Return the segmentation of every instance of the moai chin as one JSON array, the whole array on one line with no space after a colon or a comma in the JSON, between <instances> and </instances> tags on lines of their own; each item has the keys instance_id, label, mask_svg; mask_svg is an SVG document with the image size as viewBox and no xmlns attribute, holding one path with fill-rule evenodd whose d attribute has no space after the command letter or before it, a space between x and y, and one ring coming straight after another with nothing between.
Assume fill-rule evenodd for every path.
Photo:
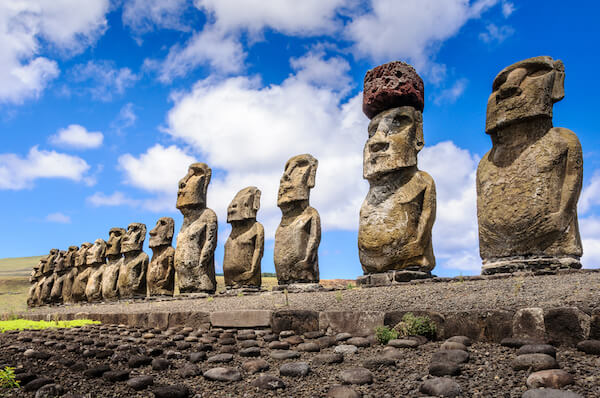
<instances>
[{"instance_id":1,"label":"moai chin","mask_svg":"<svg viewBox=\"0 0 600 398\"><path fill-rule=\"evenodd\" d=\"M119 296L118 282L119 272L123 258L121 251L121 242L126 233L126 230L122 228L111 228L109 232L109 238L107 242L106 254L107 260L104 270L102 281L102 298L105 300L116 300Z\"/></svg>"},{"instance_id":2,"label":"moai chin","mask_svg":"<svg viewBox=\"0 0 600 398\"><path fill-rule=\"evenodd\" d=\"M87 300L85 292L92 269L88 267L87 261L87 252L93 245L89 242L83 242L79 248L75 256L75 265L78 271L72 286L71 299L72 302L78 302Z\"/></svg>"},{"instance_id":3,"label":"moai chin","mask_svg":"<svg viewBox=\"0 0 600 398\"><path fill-rule=\"evenodd\" d=\"M63 288L67 270L65 265L66 255L66 251L60 250L54 260L54 282L51 290L50 297L50 303L61 303L63 300L62 290Z\"/></svg>"},{"instance_id":4,"label":"moai chin","mask_svg":"<svg viewBox=\"0 0 600 398\"><path fill-rule=\"evenodd\" d=\"M280 180L277 203L282 212L282 218L275 235L274 260L279 285L294 283L319 283L318 250L321 237L320 217L317 211L309 205L310 189L314 187L318 162L314 157L308 154L293 156L286 164L283 175Z\"/></svg>"},{"instance_id":5,"label":"moai chin","mask_svg":"<svg viewBox=\"0 0 600 398\"><path fill-rule=\"evenodd\" d=\"M148 255L142 250L146 234L146 226L141 223L131 223L128 227L127 231L121 242L121 252L124 256L119 268L118 284L119 296L122 298L131 298L135 297L146 296L147 292L146 281L146 276L149 260Z\"/></svg>"},{"instance_id":6,"label":"moai chin","mask_svg":"<svg viewBox=\"0 0 600 398\"><path fill-rule=\"evenodd\" d=\"M261 191L255 187L247 187L238 192L228 207L227 216L227 222L231 224L232 230L225 244L223 266L225 285L232 288L259 288L261 284L261 262L264 250L264 228L256 219L257 213L260 207L260 201Z\"/></svg>"},{"instance_id":7,"label":"moai chin","mask_svg":"<svg viewBox=\"0 0 600 398\"><path fill-rule=\"evenodd\" d=\"M214 260L214 252L217 242L217 217L213 210L206 207L206 195L212 172L210 168L204 163L195 163L189 166L188 172L184 178L180 180L178 189L176 206L183 215L183 223L177 238L177 245L175 251L175 269L176 293L182 294L204 292L213 293L216 289L216 282Z\"/></svg>"},{"instance_id":8,"label":"moai chin","mask_svg":"<svg viewBox=\"0 0 600 398\"><path fill-rule=\"evenodd\" d=\"M102 300L102 284L104 268L106 263L106 253L107 243L102 239L97 239L88 251L86 255L86 262L91 269L92 270L86 286L86 295L88 303L89 302Z\"/></svg>"},{"instance_id":9,"label":"moai chin","mask_svg":"<svg viewBox=\"0 0 600 398\"><path fill-rule=\"evenodd\" d=\"M73 284L78 273L78 269L75 265L75 260L79 249L78 246L69 246L65 256L64 266L66 271L62 289L62 299L64 303L73 303L72 294L72 290Z\"/></svg>"},{"instance_id":10,"label":"moai chin","mask_svg":"<svg viewBox=\"0 0 600 398\"><path fill-rule=\"evenodd\" d=\"M429 174L417 168L417 155L424 146L422 113L424 106L424 84L412 66L402 62L390 62L368 71L364 80L363 112L371 119L368 129L369 137L364 147L363 168L363 178L367 179L370 185L369 191L360 209L358 240L359 257L365 274L381 273L389 271L410 271L411 278L428 277L435 264L432 243L432 230L436 213L436 197L434 181Z\"/></svg>"},{"instance_id":11,"label":"moai chin","mask_svg":"<svg viewBox=\"0 0 600 398\"><path fill-rule=\"evenodd\" d=\"M174 233L174 220L169 217L162 217L157 221L156 225L149 233L149 247L154 251L148 268L147 279L148 294L152 296L155 295L167 295L172 296L174 293L174 280L175 270L174 266L175 250L172 246L172 241Z\"/></svg>"},{"instance_id":12,"label":"moai chin","mask_svg":"<svg viewBox=\"0 0 600 398\"><path fill-rule=\"evenodd\" d=\"M59 249L51 249L46 261L42 269L43 277L41 284L41 288L40 292L39 301L42 304L51 304L51 293L55 280L56 274L55 276L54 270L56 265L56 261L59 255Z\"/></svg>"},{"instance_id":13,"label":"moai chin","mask_svg":"<svg viewBox=\"0 0 600 398\"><path fill-rule=\"evenodd\" d=\"M564 64L544 55L520 61L502 70L495 78L487 106L486 133L490 135L493 147L480 161L477 172L477 199L480 254L483 260L482 273L487 274L524 270L570 268L579 268L582 249L577 220L577 203L582 185L583 162L581 145L576 135L568 129L552 127L553 105L564 97Z\"/></svg>"}]
</instances>

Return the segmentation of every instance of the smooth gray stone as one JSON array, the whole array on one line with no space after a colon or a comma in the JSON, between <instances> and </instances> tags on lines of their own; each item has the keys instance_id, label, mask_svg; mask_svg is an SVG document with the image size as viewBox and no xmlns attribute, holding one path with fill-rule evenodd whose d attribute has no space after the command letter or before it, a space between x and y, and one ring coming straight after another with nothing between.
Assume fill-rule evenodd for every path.
<instances>
[{"instance_id":1,"label":"smooth gray stone","mask_svg":"<svg viewBox=\"0 0 600 398\"><path fill-rule=\"evenodd\" d=\"M534 389L526 391L522 396L522 398L585 398L579 394L573 392L554 389L544 388L546 389Z\"/></svg>"},{"instance_id":2,"label":"smooth gray stone","mask_svg":"<svg viewBox=\"0 0 600 398\"><path fill-rule=\"evenodd\" d=\"M133 389L137 391L138 391L142 390L151 385L153 385L154 381L154 380L153 376L149 375L143 375L131 378L127 381L127 385Z\"/></svg>"},{"instance_id":3,"label":"smooth gray stone","mask_svg":"<svg viewBox=\"0 0 600 398\"><path fill-rule=\"evenodd\" d=\"M242 378L241 374L238 369L230 368L219 367L217 368L213 368L206 371L203 375L206 379L217 381L225 381L229 382L240 381Z\"/></svg>"},{"instance_id":4,"label":"smooth gray stone","mask_svg":"<svg viewBox=\"0 0 600 398\"><path fill-rule=\"evenodd\" d=\"M559 367L556 359L549 355L545 354L523 354L525 355L520 355L515 358L512 363L513 370L526 370L530 369L533 371L538 371L548 369L555 369Z\"/></svg>"},{"instance_id":5,"label":"smooth gray stone","mask_svg":"<svg viewBox=\"0 0 600 398\"><path fill-rule=\"evenodd\" d=\"M369 384L373 382L373 374L368 369L362 368L352 368L341 371L339 375L340 380L345 384Z\"/></svg>"},{"instance_id":6,"label":"smooth gray stone","mask_svg":"<svg viewBox=\"0 0 600 398\"><path fill-rule=\"evenodd\" d=\"M310 367L308 363L304 362L292 362L290 363L286 363L280 366L280 376L300 377L305 376L310 372Z\"/></svg>"},{"instance_id":7,"label":"smooth gray stone","mask_svg":"<svg viewBox=\"0 0 600 398\"><path fill-rule=\"evenodd\" d=\"M268 390L273 390L282 389L286 387L285 383L279 378L275 376L267 374L262 374L251 383L252 386Z\"/></svg>"},{"instance_id":8,"label":"smooth gray stone","mask_svg":"<svg viewBox=\"0 0 600 398\"><path fill-rule=\"evenodd\" d=\"M277 351L272 351L270 355L272 357L271 358L280 360L291 359L299 358L300 356L299 352L295 351L287 350L275 350Z\"/></svg>"},{"instance_id":9,"label":"smooth gray stone","mask_svg":"<svg viewBox=\"0 0 600 398\"><path fill-rule=\"evenodd\" d=\"M443 378L436 377L436 378L429 379L424 381L420 388L420 392L426 394L433 396L452 397L458 397L461 393L461 389L459 385L454 381L452 379L443 377Z\"/></svg>"}]
</instances>

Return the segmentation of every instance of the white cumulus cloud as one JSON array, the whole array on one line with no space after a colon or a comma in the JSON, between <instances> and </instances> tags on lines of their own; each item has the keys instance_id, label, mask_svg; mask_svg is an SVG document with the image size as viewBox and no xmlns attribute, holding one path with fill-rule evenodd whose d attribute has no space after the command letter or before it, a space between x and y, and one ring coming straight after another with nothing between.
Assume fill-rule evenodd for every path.
<instances>
[{"instance_id":1,"label":"white cumulus cloud","mask_svg":"<svg viewBox=\"0 0 600 398\"><path fill-rule=\"evenodd\" d=\"M438 105L446 103L452 104L459 98L462 96L468 84L468 80L464 78L458 80L450 87L441 91L434 99L434 104Z\"/></svg>"},{"instance_id":2,"label":"white cumulus cloud","mask_svg":"<svg viewBox=\"0 0 600 398\"><path fill-rule=\"evenodd\" d=\"M109 8L109 0L91 0L83 2L79 0L48 1L44 0L11 0L0 2L0 103L9 103L20 104L26 99L38 97L50 82L59 75L60 71L56 61L41 55L45 50L57 50L65 55L76 54L95 41L105 31L107 24L105 16Z\"/></svg>"},{"instance_id":3,"label":"white cumulus cloud","mask_svg":"<svg viewBox=\"0 0 600 398\"><path fill-rule=\"evenodd\" d=\"M95 99L102 101L111 101L115 94L120 95L124 93L127 88L132 87L139 78L136 74L126 67L120 68L116 68L113 61L101 61L95 62L90 60L85 64L76 65L71 72L73 81L84 84L83 92L88 93Z\"/></svg>"},{"instance_id":4,"label":"white cumulus cloud","mask_svg":"<svg viewBox=\"0 0 600 398\"><path fill-rule=\"evenodd\" d=\"M101 132L91 132L81 125L75 124L70 124L67 128L59 129L57 133L49 138L50 143L54 145L74 148L79 149L89 149L101 147L104 137Z\"/></svg>"},{"instance_id":5,"label":"white cumulus cloud","mask_svg":"<svg viewBox=\"0 0 600 398\"><path fill-rule=\"evenodd\" d=\"M145 33L157 28L163 28L179 30L186 30L187 26L183 23L182 18L185 11L191 4L191 0L126 0L123 5L122 18L123 24L137 33Z\"/></svg>"},{"instance_id":6,"label":"white cumulus cloud","mask_svg":"<svg viewBox=\"0 0 600 398\"><path fill-rule=\"evenodd\" d=\"M505 25L500 27L493 23L487 25L485 32L480 33L479 37L483 42L488 43L496 42L497 44L501 43L514 34L515 30L511 26Z\"/></svg>"},{"instance_id":7,"label":"white cumulus cloud","mask_svg":"<svg viewBox=\"0 0 600 398\"><path fill-rule=\"evenodd\" d=\"M39 150L37 146L33 146L25 158L15 154L0 154L0 189L18 190L32 187L35 180L43 178L63 178L78 182L89 183L85 173L91 168L86 161L78 157L51 151Z\"/></svg>"},{"instance_id":8,"label":"white cumulus cloud","mask_svg":"<svg viewBox=\"0 0 600 398\"><path fill-rule=\"evenodd\" d=\"M71 223L71 219L70 216L64 214L59 212L49 214L45 217L45 221L55 223L67 224Z\"/></svg>"}]
</instances>

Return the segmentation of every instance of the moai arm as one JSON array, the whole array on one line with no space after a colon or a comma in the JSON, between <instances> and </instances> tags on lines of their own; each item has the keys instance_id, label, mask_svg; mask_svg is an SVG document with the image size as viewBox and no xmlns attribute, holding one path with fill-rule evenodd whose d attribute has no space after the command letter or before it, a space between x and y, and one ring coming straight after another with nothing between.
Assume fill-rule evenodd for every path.
<instances>
[{"instance_id":1,"label":"moai arm","mask_svg":"<svg viewBox=\"0 0 600 398\"><path fill-rule=\"evenodd\" d=\"M307 224L310 226L309 233L309 238L307 243L306 256L302 263L305 264L313 264L317 258L319 243L320 245L321 231L320 218L319 214L315 210L311 208L311 216Z\"/></svg>"},{"instance_id":2,"label":"moai arm","mask_svg":"<svg viewBox=\"0 0 600 398\"><path fill-rule=\"evenodd\" d=\"M249 279L253 276L257 269L260 269L261 265L261 261L263 256L264 246L264 228L258 221L255 225L256 231L254 238L254 249L251 266L250 270L243 273L240 279L245 280Z\"/></svg>"},{"instance_id":3,"label":"moai arm","mask_svg":"<svg viewBox=\"0 0 600 398\"><path fill-rule=\"evenodd\" d=\"M583 170L583 161L581 145L576 135L570 130L563 128L558 128L561 138L565 140L567 144L567 148L565 168L565 175L561 192L561 201L558 213L561 217L559 227L561 231L567 228L574 213L570 210L575 208L582 188Z\"/></svg>"},{"instance_id":4,"label":"moai arm","mask_svg":"<svg viewBox=\"0 0 600 398\"><path fill-rule=\"evenodd\" d=\"M424 239L430 239L431 232L436 216L436 192L434 180L427 174L423 172L419 172L427 177L425 189L423 195L423 205L418 225L415 243L419 247L426 247L425 244Z\"/></svg>"},{"instance_id":5,"label":"moai arm","mask_svg":"<svg viewBox=\"0 0 600 398\"><path fill-rule=\"evenodd\" d=\"M199 262L202 267L209 260L213 254L217 244L217 229L218 227L216 214L212 210L208 209L206 211L207 215L205 229L206 233L204 242L201 250Z\"/></svg>"}]
</instances>

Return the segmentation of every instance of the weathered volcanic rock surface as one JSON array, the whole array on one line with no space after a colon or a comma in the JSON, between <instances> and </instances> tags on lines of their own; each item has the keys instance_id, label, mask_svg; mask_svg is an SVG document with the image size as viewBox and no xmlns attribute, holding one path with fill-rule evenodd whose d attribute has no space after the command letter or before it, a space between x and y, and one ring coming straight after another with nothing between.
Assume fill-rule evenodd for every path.
<instances>
[{"instance_id":1,"label":"weathered volcanic rock surface","mask_svg":"<svg viewBox=\"0 0 600 398\"><path fill-rule=\"evenodd\" d=\"M361 368L367 364L373 380L371 384L348 384L346 388L362 394L363 398L388 397L411 397L422 396L419 390L425 381L432 378L429 374L429 367L433 354L441 349L442 342L428 342L415 348L393 348L399 351L394 364L384 360L378 367L373 358L382 358L385 346L376 343L358 348L356 354L344 355L342 361L320 361L315 358L334 353L336 344L348 344L348 340L338 342L317 352L299 351L299 358L274 360L268 342L274 338L270 330L242 331L215 328L208 330L178 327L164 331L107 325L97 325L80 328L37 331L7 332L0 335L0 367L11 366L16 368L17 378L32 383L30 387L3 391L5 397L35 397L35 389L47 384L59 384L64 390L64 394L87 397L151 397L155 396L208 397L323 397L343 382L338 376L347 370ZM530 372L513 370L512 363L518 350L500 345L474 342L469 348L469 360L461 365L461 375L448 377L459 385L464 397L511 397L520 398L527 389L526 380ZM600 384L597 370L600 365L600 357L571 348L557 347L556 357L561 369L573 375L574 383L563 388L586 397L600 396ZM168 360L171 366L154 370L150 360L133 369L128 366L129 359L145 357ZM288 376L278 371L288 363L309 363L310 371L302 375ZM260 357L250 358L241 356L240 352L250 336L260 348ZM228 363L212 363L205 359L221 353L224 348L234 356ZM208 374L234 375L221 381L206 376L208 370L222 367ZM204 351L208 355L194 356L194 372L182 372L192 365L190 355ZM46 352L51 356L24 355L27 350ZM181 342L183 337L190 344L179 349L176 343ZM304 343L317 342L309 335L303 335ZM276 336L277 340L289 339L289 332ZM243 364L260 361L260 366L249 366ZM113 372L103 377L109 369Z\"/></svg>"}]
</instances>

